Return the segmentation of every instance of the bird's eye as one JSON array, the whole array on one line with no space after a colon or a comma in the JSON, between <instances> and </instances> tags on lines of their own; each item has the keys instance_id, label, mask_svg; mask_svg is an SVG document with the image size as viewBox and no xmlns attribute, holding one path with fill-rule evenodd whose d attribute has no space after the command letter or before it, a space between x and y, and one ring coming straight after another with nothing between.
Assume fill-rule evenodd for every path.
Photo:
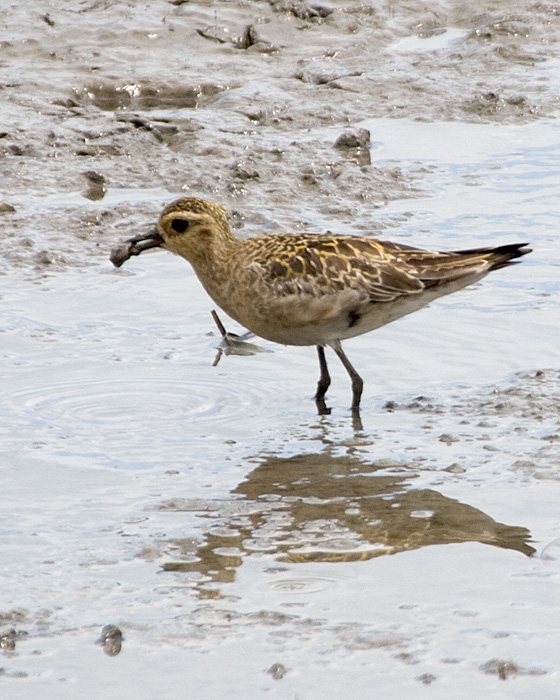
<instances>
[{"instance_id":1,"label":"bird's eye","mask_svg":"<svg viewBox=\"0 0 560 700\"><path fill-rule=\"evenodd\" d=\"M189 221L184 219L176 218L171 221L171 227L175 232L182 233L187 229L189 225Z\"/></svg>"}]
</instances>

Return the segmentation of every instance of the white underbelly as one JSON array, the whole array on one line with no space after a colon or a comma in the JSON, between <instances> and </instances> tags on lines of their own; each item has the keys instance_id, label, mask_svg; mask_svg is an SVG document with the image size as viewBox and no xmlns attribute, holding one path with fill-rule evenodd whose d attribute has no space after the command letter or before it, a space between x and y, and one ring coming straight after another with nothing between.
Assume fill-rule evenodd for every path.
<instances>
[{"instance_id":1,"label":"white underbelly","mask_svg":"<svg viewBox=\"0 0 560 700\"><path fill-rule=\"evenodd\" d=\"M454 292L476 281L486 275L482 274L454 281L444 286L425 289L418 293L404 295L388 302L361 303L357 311L352 297L345 293L331 297L323 297L320 301L312 300L308 304L297 298L291 306L288 300L276 307L267 303L261 306L257 300L252 304L233 304L223 303L224 310L242 325L259 337L281 344L302 346L313 345L326 345L333 341L351 338L374 330L422 308L441 296Z\"/></svg>"}]
</instances>

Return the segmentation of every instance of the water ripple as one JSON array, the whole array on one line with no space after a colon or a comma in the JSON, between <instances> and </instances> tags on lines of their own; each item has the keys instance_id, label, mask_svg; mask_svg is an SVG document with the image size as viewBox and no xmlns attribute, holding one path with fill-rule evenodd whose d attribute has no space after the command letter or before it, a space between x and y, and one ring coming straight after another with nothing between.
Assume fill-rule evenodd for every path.
<instances>
[{"instance_id":1,"label":"water ripple","mask_svg":"<svg viewBox=\"0 0 560 700\"><path fill-rule=\"evenodd\" d=\"M238 420L240 410L258 409L264 401L263 393L257 388L244 383L242 387L224 383L222 377L211 380L197 378L179 381L169 377L142 377L141 381L122 379L82 379L45 383L11 394L9 399L16 413L22 413L33 422L45 422L70 425L77 431L81 425L102 426L104 430L121 431L133 424L136 433L147 427L152 431L164 424L172 428L182 422L192 423L207 420Z\"/></svg>"},{"instance_id":2,"label":"water ripple","mask_svg":"<svg viewBox=\"0 0 560 700\"><path fill-rule=\"evenodd\" d=\"M339 577L315 576L311 575L309 576L293 577L269 582L268 586L274 590L286 594L295 594L293 595L303 594L316 593L340 584L344 577Z\"/></svg>"}]
</instances>

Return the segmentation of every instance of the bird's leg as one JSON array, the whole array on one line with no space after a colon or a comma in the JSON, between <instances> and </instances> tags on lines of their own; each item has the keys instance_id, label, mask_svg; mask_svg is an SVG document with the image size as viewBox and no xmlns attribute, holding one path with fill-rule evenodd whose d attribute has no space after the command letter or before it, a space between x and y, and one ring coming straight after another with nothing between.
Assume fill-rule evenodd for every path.
<instances>
[{"instance_id":1,"label":"bird's leg","mask_svg":"<svg viewBox=\"0 0 560 700\"><path fill-rule=\"evenodd\" d=\"M354 414L359 414L359 408L360 400L363 388L363 381L348 359L341 347L340 341L336 340L331 343L331 346L339 358L351 378L353 398L351 407Z\"/></svg>"},{"instance_id":2,"label":"bird's leg","mask_svg":"<svg viewBox=\"0 0 560 700\"><path fill-rule=\"evenodd\" d=\"M323 399L329 386L330 386L331 380L328 370L323 346L317 346L320 369L320 377L317 386L317 391L314 399Z\"/></svg>"},{"instance_id":3,"label":"bird's leg","mask_svg":"<svg viewBox=\"0 0 560 700\"><path fill-rule=\"evenodd\" d=\"M315 395L315 399L319 415L326 415L330 414L331 410L327 408L324 399L327 390L331 382L331 379L329 374L325 356L324 347L322 346L317 346L320 369L320 377L317 386L317 390Z\"/></svg>"}]
</instances>

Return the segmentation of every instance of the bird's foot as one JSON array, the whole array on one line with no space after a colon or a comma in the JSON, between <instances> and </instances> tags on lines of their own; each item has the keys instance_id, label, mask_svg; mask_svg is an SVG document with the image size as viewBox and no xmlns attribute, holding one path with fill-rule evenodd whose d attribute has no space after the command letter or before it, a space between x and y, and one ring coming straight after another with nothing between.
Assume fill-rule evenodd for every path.
<instances>
[{"instance_id":1,"label":"bird's foot","mask_svg":"<svg viewBox=\"0 0 560 700\"><path fill-rule=\"evenodd\" d=\"M318 415L331 415L331 408L327 407L323 396L316 396L315 399L316 404L318 413Z\"/></svg>"},{"instance_id":2,"label":"bird's foot","mask_svg":"<svg viewBox=\"0 0 560 700\"><path fill-rule=\"evenodd\" d=\"M352 407L352 426L354 431L363 431L363 426L359 409L359 407Z\"/></svg>"}]
</instances>

